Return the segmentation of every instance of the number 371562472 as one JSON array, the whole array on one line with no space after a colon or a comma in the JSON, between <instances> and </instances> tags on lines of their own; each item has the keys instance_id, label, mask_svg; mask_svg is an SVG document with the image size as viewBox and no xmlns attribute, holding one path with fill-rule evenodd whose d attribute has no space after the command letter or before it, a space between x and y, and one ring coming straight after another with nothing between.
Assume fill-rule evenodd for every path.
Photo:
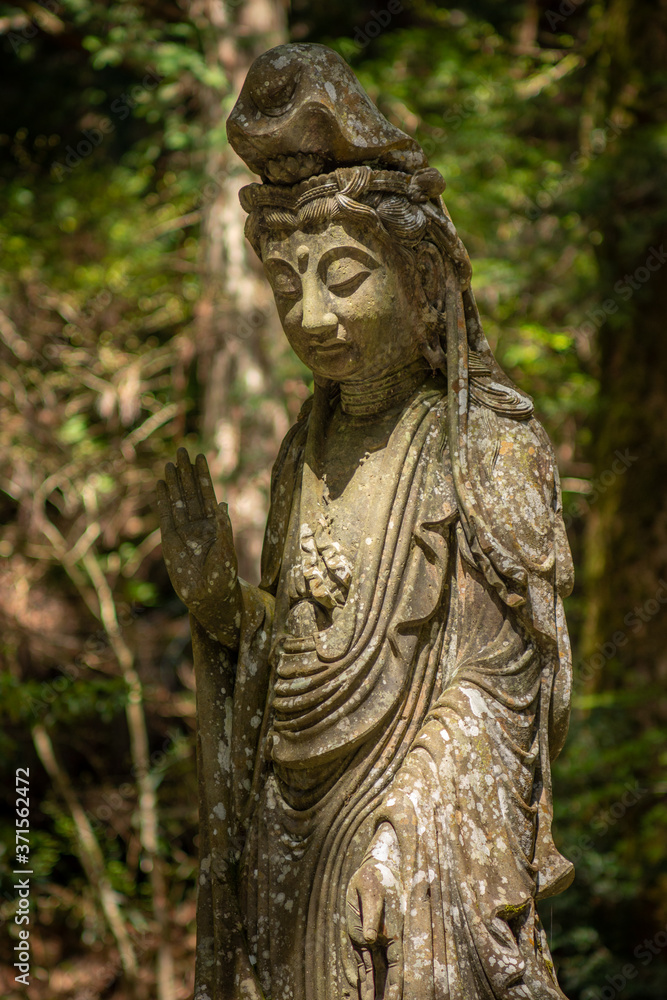
<instances>
[{"instance_id":1,"label":"number 371562472","mask_svg":"<svg viewBox=\"0 0 667 1000\"><path fill-rule=\"evenodd\" d=\"M17 858L21 861L26 861L29 850L29 797L29 768L19 768L16 772L16 850Z\"/></svg>"}]
</instances>

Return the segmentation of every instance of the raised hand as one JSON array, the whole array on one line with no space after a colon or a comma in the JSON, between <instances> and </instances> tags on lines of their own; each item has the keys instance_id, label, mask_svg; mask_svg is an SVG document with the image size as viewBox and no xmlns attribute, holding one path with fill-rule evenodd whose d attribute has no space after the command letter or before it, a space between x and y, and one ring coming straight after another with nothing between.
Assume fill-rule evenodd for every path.
<instances>
[{"instance_id":1,"label":"raised hand","mask_svg":"<svg viewBox=\"0 0 667 1000\"><path fill-rule=\"evenodd\" d=\"M403 992L403 938L404 890L402 880L391 851L386 851L386 834L382 828L370 854L351 878L347 894L347 928L357 959L359 982L359 1000L373 1000L380 996L385 1000L400 1000Z\"/></svg>"},{"instance_id":2,"label":"raised hand","mask_svg":"<svg viewBox=\"0 0 667 1000\"><path fill-rule=\"evenodd\" d=\"M157 503L161 529L163 554L172 584L179 597L203 626L225 645L232 648L237 645L242 601L237 572L237 562L231 524L225 502L218 505L205 456L199 455L191 465L186 449L180 448L177 453L177 464L168 463L165 469L165 479L157 483Z\"/></svg>"}]
</instances>

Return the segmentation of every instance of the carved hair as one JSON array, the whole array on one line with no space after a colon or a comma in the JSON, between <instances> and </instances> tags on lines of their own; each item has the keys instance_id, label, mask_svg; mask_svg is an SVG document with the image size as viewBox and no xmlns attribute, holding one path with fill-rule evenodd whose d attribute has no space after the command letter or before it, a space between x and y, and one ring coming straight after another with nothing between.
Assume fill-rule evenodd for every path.
<instances>
[{"instance_id":1,"label":"carved hair","mask_svg":"<svg viewBox=\"0 0 667 1000\"><path fill-rule=\"evenodd\" d=\"M241 204L248 213L246 236L260 256L262 234L272 231L292 232L305 227L344 218L368 221L375 225L379 237L396 247L412 249L425 239L431 239L454 263L465 288L469 285L471 270L468 255L439 197L446 184L435 168L425 168L411 175L397 171L375 170L368 164L349 168L340 168L329 174L316 176L290 187L262 184L249 185L240 192Z\"/></svg>"}]
</instances>

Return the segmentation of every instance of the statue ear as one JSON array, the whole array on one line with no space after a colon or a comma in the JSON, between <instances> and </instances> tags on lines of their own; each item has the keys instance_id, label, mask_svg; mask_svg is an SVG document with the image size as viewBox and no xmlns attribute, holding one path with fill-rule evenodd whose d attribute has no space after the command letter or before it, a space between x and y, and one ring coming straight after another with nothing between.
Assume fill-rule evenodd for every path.
<instances>
[{"instance_id":1,"label":"statue ear","mask_svg":"<svg viewBox=\"0 0 667 1000\"><path fill-rule=\"evenodd\" d=\"M439 333L445 329L445 267L441 254L433 244L424 241L414 249L420 280L422 303L422 316L423 320L420 346L423 354L433 370L445 368L446 360Z\"/></svg>"}]
</instances>

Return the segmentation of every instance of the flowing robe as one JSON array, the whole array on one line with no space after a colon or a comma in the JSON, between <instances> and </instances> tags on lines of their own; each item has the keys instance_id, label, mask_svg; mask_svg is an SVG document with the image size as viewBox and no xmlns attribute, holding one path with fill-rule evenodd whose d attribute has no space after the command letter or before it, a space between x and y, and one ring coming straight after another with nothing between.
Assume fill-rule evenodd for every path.
<instances>
[{"instance_id":1,"label":"flowing robe","mask_svg":"<svg viewBox=\"0 0 667 1000\"><path fill-rule=\"evenodd\" d=\"M260 589L246 587L238 664L193 620L200 723L201 843L197 1000L261 996L256 984L273 1000L340 1000L359 996L357 962L346 928L346 890L381 823L390 823L397 836L406 907L403 932L404 1000L470 1000L474 998L561 998L534 901L562 890L572 878L572 867L556 850L551 835L550 762L563 746L569 710L570 658L560 596L571 586L571 566L562 523L556 467L545 434L536 420L518 421L473 404L469 416L470 489L497 534L505 560L497 572L521 592L521 604L510 608L477 567L460 525L446 438L446 393L424 386L406 407L383 453L381 476L352 566L311 528L323 511L318 450L330 410L321 394L287 435L274 469Z\"/></svg>"}]
</instances>

